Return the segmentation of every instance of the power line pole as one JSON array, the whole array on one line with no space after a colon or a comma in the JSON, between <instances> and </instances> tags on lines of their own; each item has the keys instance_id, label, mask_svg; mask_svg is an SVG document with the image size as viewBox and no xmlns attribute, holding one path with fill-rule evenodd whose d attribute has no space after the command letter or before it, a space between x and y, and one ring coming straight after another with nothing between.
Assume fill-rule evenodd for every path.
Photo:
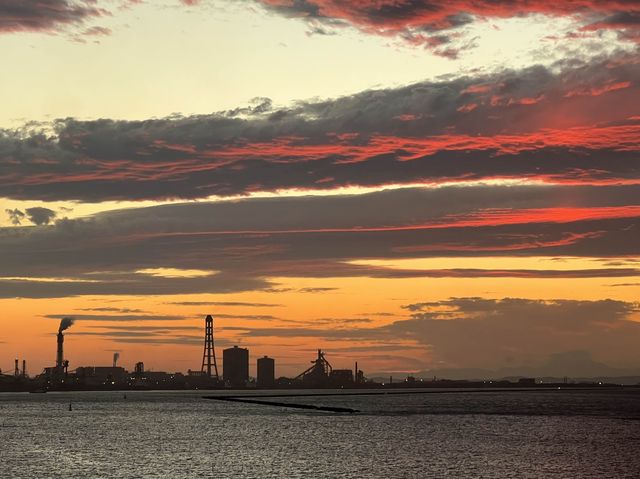
<instances>
[{"instance_id":1,"label":"power line pole","mask_svg":"<svg viewBox=\"0 0 640 479\"><path fill-rule=\"evenodd\" d=\"M203 358L201 371L206 374L210 379L212 376L212 366L215 373L215 379L219 380L217 364L215 353L213 327L213 319L211 315L207 315L205 319L205 333Z\"/></svg>"}]
</instances>

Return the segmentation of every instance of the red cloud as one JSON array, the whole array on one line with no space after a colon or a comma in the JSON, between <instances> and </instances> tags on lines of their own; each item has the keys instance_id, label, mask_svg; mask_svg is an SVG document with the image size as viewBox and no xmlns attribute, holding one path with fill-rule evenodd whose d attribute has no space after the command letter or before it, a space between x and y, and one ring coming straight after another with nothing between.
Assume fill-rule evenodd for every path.
<instances>
[{"instance_id":1,"label":"red cloud","mask_svg":"<svg viewBox=\"0 0 640 479\"><path fill-rule=\"evenodd\" d=\"M352 24L375 31L398 30L410 27L428 26L435 30L445 30L458 25L455 16L464 13L485 18L506 18L526 14L566 15L596 13L611 14L620 11L639 12L640 7L635 0L602 1L598 0L566 0L561 2L545 0L465 0L448 2L429 0L406 1L390 0L362 0L346 2L339 0L304 0L296 2L289 0L259 0L264 4L288 15L310 18L329 18L347 21Z\"/></svg>"},{"instance_id":2,"label":"red cloud","mask_svg":"<svg viewBox=\"0 0 640 479\"><path fill-rule=\"evenodd\" d=\"M392 154L400 161L411 161L443 151L495 150L496 154L516 154L524 151L555 147L571 147L593 149L608 149L618 151L634 151L640 149L640 125L633 124L604 127L576 127L562 130L544 129L533 133L518 135L477 136L453 134L419 138L374 135L364 144L360 142L314 143L308 144L304 138L281 137L270 142L250 143L205 152L208 157L230 159L239 161L250 159L266 159L273 163L299 161L311 161L329 157L335 157L335 164L347 164L367 161L379 155Z\"/></svg>"},{"instance_id":3,"label":"red cloud","mask_svg":"<svg viewBox=\"0 0 640 479\"><path fill-rule=\"evenodd\" d=\"M543 67L435 82L424 82L396 89L376 90L327 101L301 103L294 107L248 113L241 108L202 116L148 120L143 122L104 120L94 121L60 120L55 123L56 135L52 137L1 130L0 185L6 197L36 199L156 199L240 195L255 191L297 190L354 186L373 187L388 185L490 180L503 178L579 184L639 184L637 153L640 149L640 123L637 108L640 71L630 54L553 73ZM490 106L490 98L497 96L499 104Z\"/></svg>"},{"instance_id":4,"label":"red cloud","mask_svg":"<svg viewBox=\"0 0 640 479\"><path fill-rule=\"evenodd\" d=\"M70 0L3 0L0 4L0 33L27 31L52 31L64 26L81 24L87 19L108 14L106 10L96 7L95 0L74 1ZM94 27L88 30L89 34L108 34L108 29L101 27Z\"/></svg>"},{"instance_id":5,"label":"red cloud","mask_svg":"<svg viewBox=\"0 0 640 479\"><path fill-rule=\"evenodd\" d=\"M457 111L466 113L472 111L478 107L478 104L476 103L470 103L466 104L461 106L462 107L457 108Z\"/></svg>"},{"instance_id":6,"label":"red cloud","mask_svg":"<svg viewBox=\"0 0 640 479\"><path fill-rule=\"evenodd\" d=\"M495 86L496 85L484 84L478 84L476 85L472 85L468 87L461 92L461 94L470 93L486 93L492 90Z\"/></svg>"},{"instance_id":7,"label":"red cloud","mask_svg":"<svg viewBox=\"0 0 640 479\"><path fill-rule=\"evenodd\" d=\"M213 229L205 231L183 232L157 232L140 235L135 239L158 238L212 236L240 236L265 237L287 235L351 233L375 233L432 230L439 230L453 228L469 228L514 225L523 225L535 223L571 223L575 222L613 219L640 218L640 206L630 206L579 208L557 207L530 209L486 209L463 215L450 215L417 224L375 226L325 227L314 227L279 229ZM132 235L128 238L134 239Z\"/></svg>"},{"instance_id":8,"label":"red cloud","mask_svg":"<svg viewBox=\"0 0 640 479\"><path fill-rule=\"evenodd\" d=\"M380 35L398 35L410 43L423 44L432 49L446 45L452 39L445 32L471 22L476 18L508 18L530 14L541 14L553 16L569 16L581 18L588 23L584 28L589 30L608 29L624 30L637 28L636 15L640 10L640 3L634 0L603 1L599 0L568 0L560 1L538 0L464 0L446 2L438 0L362 0L354 1L332 0L255 0L269 9L285 16L301 18L313 22L323 22L330 26L352 26L366 33ZM446 56L455 56L456 50L450 47L435 51Z\"/></svg>"},{"instance_id":9,"label":"red cloud","mask_svg":"<svg viewBox=\"0 0 640 479\"><path fill-rule=\"evenodd\" d=\"M624 81L622 82L612 82L601 85L602 86L585 87L569 91L565 95L565 97L584 96L599 96L605 93L612 91L619 90L627 88L631 86L631 81Z\"/></svg>"},{"instance_id":10,"label":"red cloud","mask_svg":"<svg viewBox=\"0 0 640 479\"><path fill-rule=\"evenodd\" d=\"M444 217L441 224L433 227L467 227L538 223L568 223L578 221L585 221L607 219L640 217L640 206L622 206L620 207L603 207L581 208L559 207L532 209L497 209L483 210L472 214Z\"/></svg>"}]
</instances>

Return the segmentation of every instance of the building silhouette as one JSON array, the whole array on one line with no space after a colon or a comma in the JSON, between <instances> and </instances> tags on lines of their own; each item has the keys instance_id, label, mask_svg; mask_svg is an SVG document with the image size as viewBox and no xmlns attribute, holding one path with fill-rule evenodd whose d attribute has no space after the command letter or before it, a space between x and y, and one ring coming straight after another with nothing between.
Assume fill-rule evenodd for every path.
<instances>
[{"instance_id":1,"label":"building silhouette","mask_svg":"<svg viewBox=\"0 0 640 479\"><path fill-rule=\"evenodd\" d=\"M257 387L273 387L275 384L275 360L266 356L258 359L257 362Z\"/></svg>"},{"instance_id":2,"label":"building silhouette","mask_svg":"<svg viewBox=\"0 0 640 479\"><path fill-rule=\"evenodd\" d=\"M76 368L75 378L81 383L85 385L97 386L104 385L125 385L129 376L127 372L123 367L91 366L85 366Z\"/></svg>"},{"instance_id":3,"label":"building silhouette","mask_svg":"<svg viewBox=\"0 0 640 479\"><path fill-rule=\"evenodd\" d=\"M354 384L354 375L352 369L333 369L329 375L329 381L330 385L337 387L348 387Z\"/></svg>"},{"instance_id":4,"label":"building silhouette","mask_svg":"<svg viewBox=\"0 0 640 479\"><path fill-rule=\"evenodd\" d=\"M311 361L312 365L307 369L294 378L294 381L301 381L307 387L326 387L328 384L329 377L333 369L322 350L318 348L317 355L317 359Z\"/></svg>"},{"instance_id":5,"label":"building silhouette","mask_svg":"<svg viewBox=\"0 0 640 479\"><path fill-rule=\"evenodd\" d=\"M249 377L249 353L248 349L235 346L234 347L223 350L223 375L224 381L233 387L244 387Z\"/></svg>"}]
</instances>

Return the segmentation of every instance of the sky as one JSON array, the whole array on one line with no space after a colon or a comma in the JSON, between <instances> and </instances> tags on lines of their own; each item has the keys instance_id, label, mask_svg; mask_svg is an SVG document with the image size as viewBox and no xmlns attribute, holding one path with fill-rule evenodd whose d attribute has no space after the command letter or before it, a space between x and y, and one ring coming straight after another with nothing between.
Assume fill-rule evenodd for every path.
<instances>
[{"instance_id":1,"label":"sky","mask_svg":"<svg viewBox=\"0 0 640 479\"><path fill-rule=\"evenodd\" d=\"M253 375L257 357L274 356L278 377L302 373L320 347L335 368L352 368L355 360L366 374L469 377L521 375L616 376L640 374L640 5L635 1L357 0L6 0L0 2L0 202L0 369L11 372L14 358L25 359L30 375L55 362L55 335L61 317L75 318L64 345L70 366L109 365L115 351L126 369L143 360L147 369L172 371L200 370L206 314L214 315L217 354L234 344L249 348Z\"/></svg>"}]
</instances>

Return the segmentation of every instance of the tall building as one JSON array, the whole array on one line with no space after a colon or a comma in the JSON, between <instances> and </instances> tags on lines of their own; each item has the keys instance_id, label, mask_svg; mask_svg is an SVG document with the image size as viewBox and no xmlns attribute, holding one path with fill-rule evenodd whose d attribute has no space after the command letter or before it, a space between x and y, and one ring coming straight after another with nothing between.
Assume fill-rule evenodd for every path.
<instances>
[{"instance_id":1,"label":"tall building","mask_svg":"<svg viewBox=\"0 0 640 479\"><path fill-rule=\"evenodd\" d=\"M258 359L257 362L257 387L273 387L275 384L275 360L266 356Z\"/></svg>"},{"instance_id":2,"label":"tall building","mask_svg":"<svg viewBox=\"0 0 640 479\"><path fill-rule=\"evenodd\" d=\"M224 381L229 383L232 387L244 387L249 377L249 353L248 349L236 346L223 350L223 375Z\"/></svg>"}]
</instances>

